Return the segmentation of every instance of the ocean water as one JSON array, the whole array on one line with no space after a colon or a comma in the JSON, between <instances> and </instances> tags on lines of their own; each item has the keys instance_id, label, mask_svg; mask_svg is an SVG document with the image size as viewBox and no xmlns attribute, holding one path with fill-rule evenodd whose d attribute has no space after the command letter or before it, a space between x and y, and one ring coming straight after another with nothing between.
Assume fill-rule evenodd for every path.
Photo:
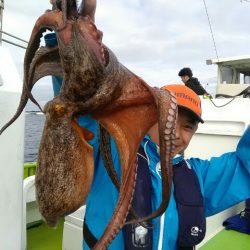
<instances>
[{"instance_id":1,"label":"ocean water","mask_svg":"<svg viewBox=\"0 0 250 250\"><path fill-rule=\"evenodd\" d=\"M37 156L39 145L40 139L42 134L45 118L45 116L40 112L28 112L31 111L38 111L38 109L33 103L29 102L26 108L27 113L26 111L25 118L26 118L25 125L25 141L24 158L24 162L32 162L37 161ZM40 86L40 88L38 89L34 89L33 93L40 105L43 107L45 103L53 98L52 93L52 87L47 85L43 85L45 86ZM215 83L210 83L210 84L206 86L206 89L210 94L214 95L215 93Z\"/></svg>"},{"instance_id":2,"label":"ocean water","mask_svg":"<svg viewBox=\"0 0 250 250\"><path fill-rule=\"evenodd\" d=\"M24 158L24 162L36 162L37 160L37 156L40 140L42 134L45 118L45 116L41 113L30 113L26 112L25 117L25 139Z\"/></svg>"}]
</instances>

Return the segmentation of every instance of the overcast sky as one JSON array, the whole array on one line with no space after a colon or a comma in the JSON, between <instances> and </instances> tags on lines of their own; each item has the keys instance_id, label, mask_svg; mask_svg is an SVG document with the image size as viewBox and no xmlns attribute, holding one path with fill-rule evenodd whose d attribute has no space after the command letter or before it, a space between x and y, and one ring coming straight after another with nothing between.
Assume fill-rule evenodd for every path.
<instances>
[{"instance_id":1,"label":"overcast sky","mask_svg":"<svg viewBox=\"0 0 250 250\"><path fill-rule=\"evenodd\" d=\"M206 66L206 59L216 58L216 55L205 9L203 0L101 0L97 0L96 23L98 28L103 31L104 35L103 41L117 56L122 63L145 80L151 85L159 86L167 83L180 81L178 74L179 69L187 66L191 67L195 76L199 78L205 87L207 79L216 77L216 66ZM214 35L219 57L226 57L250 54L250 2L238 0L206 0L207 7ZM50 8L49 0L5 0L5 4L3 24L3 30L22 38L28 40L35 21L46 9ZM24 50L3 43L9 47L21 74L22 66ZM3 38L15 41L4 34ZM45 84L45 80L40 84Z\"/></svg>"}]
</instances>

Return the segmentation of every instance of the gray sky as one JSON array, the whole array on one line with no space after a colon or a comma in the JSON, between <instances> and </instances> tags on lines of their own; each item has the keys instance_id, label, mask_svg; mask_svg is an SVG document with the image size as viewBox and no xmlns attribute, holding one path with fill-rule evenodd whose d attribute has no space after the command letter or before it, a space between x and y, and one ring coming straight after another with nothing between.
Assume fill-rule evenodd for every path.
<instances>
[{"instance_id":1,"label":"gray sky","mask_svg":"<svg viewBox=\"0 0 250 250\"><path fill-rule=\"evenodd\" d=\"M205 87L207 80L216 76L216 66L206 66L206 59L216 58L214 47L204 6L203 0L105 0L97 0L96 24L99 29L103 31L104 35L103 41L117 56L124 65L147 81L151 86L160 86L166 83L179 82L178 72L180 68L188 66L192 68L194 75L199 78ZM250 54L250 32L249 28L250 20L250 3L239 0L206 0L207 7L215 38L217 50L220 57L226 57ZM35 21L46 9L50 8L49 0L5 0L5 6L3 24L3 30L22 38L28 40ZM3 43L9 47L21 74L22 66L24 50ZM38 84L46 84L47 79Z\"/></svg>"}]
</instances>

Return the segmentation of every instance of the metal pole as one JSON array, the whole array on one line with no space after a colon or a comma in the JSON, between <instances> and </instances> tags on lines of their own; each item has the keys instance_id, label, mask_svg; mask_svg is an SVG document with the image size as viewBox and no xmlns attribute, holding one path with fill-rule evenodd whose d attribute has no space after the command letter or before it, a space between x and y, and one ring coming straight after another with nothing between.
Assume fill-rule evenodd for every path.
<instances>
[{"instance_id":1,"label":"metal pole","mask_svg":"<svg viewBox=\"0 0 250 250\"><path fill-rule=\"evenodd\" d=\"M18 37L6 32L2 30L2 32L0 29L0 32L6 35L16 39L23 42L28 44L28 41L22 39Z\"/></svg>"},{"instance_id":2,"label":"metal pole","mask_svg":"<svg viewBox=\"0 0 250 250\"><path fill-rule=\"evenodd\" d=\"M18 47L25 49L27 49L27 47L20 45L16 43L10 41L3 38L2 37L2 42L5 42Z\"/></svg>"},{"instance_id":3,"label":"metal pole","mask_svg":"<svg viewBox=\"0 0 250 250\"><path fill-rule=\"evenodd\" d=\"M0 31L2 31L2 26L3 14L4 4L4 0L0 0ZM2 32L0 32L0 46L2 43Z\"/></svg>"}]
</instances>

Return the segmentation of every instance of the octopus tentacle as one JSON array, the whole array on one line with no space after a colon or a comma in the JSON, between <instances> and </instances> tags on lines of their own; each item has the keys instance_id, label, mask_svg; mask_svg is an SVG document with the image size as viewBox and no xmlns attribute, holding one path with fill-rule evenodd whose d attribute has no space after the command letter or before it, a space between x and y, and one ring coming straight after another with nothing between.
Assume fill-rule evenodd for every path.
<instances>
[{"instance_id":1,"label":"octopus tentacle","mask_svg":"<svg viewBox=\"0 0 250 250\"><path fill-rule=\"evenodd\" d=\"M159 127L160 151L161 174L162 182L162 200L160 205L158 209L149 215L144 217L137 220L131 220L124 224L131 224L149 220L159 216L164 213L168 205L171 193L172 175L172 160L174 152L175 144L175 129L177 117L177 111L176 113L177 106L175 98L173 94L169 93L165 90L161 90L156 88L152 88L151 91L155 99L156 104L157 104Z\"/></svg>"},{"instance_id":2,"label":"octopus tentacle","mask_svg":"<svg viewBox=\"0 0 250 250\"><path fill-rule=\"evenodd\" d=\"M116 188L119 192L120 188L120 181L114 167L112 160L112 156L110 146L110 136L106 129L99 125L99 145L101 154L104 161L104 165L107 171L107 172ZM132 206L130 209L130 213L132 217L132 218L137 219L138 217ZM141 223L142 226L147 227L148 227L145 223Z\"/></svg>"},{"instance_id":3,"label":"octopus tentacle","mask_svg":"<svg viewBox=\"0 0 250 250\"><path fill-rule=\"evenodd\" d=\"M95 21L94 12L95 14L96 7L95 5L93 9L93 6L91 6L93 5L89 6L89 3L85 1L82 1L81 5L79 9L79 15L85 17L83 16L87 16L87 15L91 17L93 21Z\"/></svg>"},{"instance_id":4,"label":"octopus tentacle","mask_svg":"<svg viewBox=\"0 0 250 250\"><path fill-rule=\"evenodd\" d=\"M30 71L29 75L28 86L30 91L36 82L43 77L51 75L56 76L63 78L63 72L60 60L59 51L58 47L48 48L50 47L41 47L37 52L34 58L30 67Z\"/></svg>"},{"instance_id":5,"label":"octopus tentacle","mask_svg":"<svg viewBox=\"0 0 250 250\"><path fill-rule=\"evenodd\" d=\"M67 15L68 7L67 9L68 5L67 7L67 2L71 2L72 1L61 0L61 8L63 15L64 25L66 25L67 19Z\"/></svg>"},{"instance_id":6,"label":"octopus tentacle","mask_svg":"<svg viewBox=\"0 0 250 250\"><path fill-rule=\"evenodd\" d=\"M22 112L30 97L31 96L27 94L31 92L31 91L35 83L41 78L47 75L53 75L62 76L62 70L59 59L58 48L53 48L41 47L36 53L31 63L27 81L25 82L28 83L24 85L19 105L16 112L9 122L8 122L1 128L0 133L0 134L18 118Z\"/></svg>"},{"instance_id":7,"label":"octopus tentacle","mask_svg":"<svg viewBox=\"0 0 250 250\"><path fill-rule=\"evenodd\" d=\"M115 237L121 229L122 228L129 209L131 204L132 196L134 190L136 174L136 170L137 166L135 161L134 166L131 170L127 171L127 177L125 181L124 179L124 186L123 190L124 196L121 200L118 201L117 206L112 217L111 221L106 228L104 233L103 235L98 241L93 248L93 250L105 250Z\"/></svg>"},{"instance_id":8,"label":"octopus tentacle","mask_svg":"<svg viewBox=\"0 0 250 250\"><path fill-rule=\"evenodd\" d=\"M105 169L106 167L107 172L116 188L119 192L120 188L120 182L117 174L113 165L112 158L112 156L110 146L110 135L102 125L99 125L99 137L98 135L99 140L99 144L100 150L104 163Z\"/></svg>"},{"instance_id":9,"label":"octopus tentacle","mask_svg":"<svg viewBox=\"0 0 250 250\"><path fill-rule=\"evenodd\" d=\"M29 71L29 67L31 63L36 52L40 45L40 39L47 28L49 29L56 30L54 31L61 29L63 26L62 12L56 10L54 11L47 12L40 16L36 22L32 31L28 46L26 52L24 60L24 84L28 78Z\"/></svg>"},{"instance_id":10,"label":"octopus tentacle","mask_svg":"<svg viewBox=\"0 0 250 250\"><path fill-rule=\"evenodd\" d=\"M30 66L29 77L26 85L28 93L30 93L29 97L39 108L42 112L42 109L35 99L33 97L31 93L32 88L37 81L41 78L45 76L51 75L63 77L63 74L60 59L58 48L58 47L51 48L47 47L41 47L36 53L34 57Z\"/></svg>"},{"instance_id":11,"label":"octopus tentacle","mask_svg":"<svg viewBox=\"0 0 250 250\"><path fill-rule=\"evenodd\" d=\"M71 1L63 0L54 0L52 1L51 2L52 6L52 10L57 10L62 12L64 22L64 26L66 25L67 21L67 20L72 19L76 19L78 15L77 8L76 0L69 0Z\"/></svg>"},{"instance_id":12,"label":"octopus tentacle","mask_svg":"<svg viewBox=\"0 0 250 250\"><path fill-rule=\"evenodd\" d=\"M55 11L46 12L46 13L39 17L32 31L28 46L26 52L24 60L24 84L27 84L28 76L31 62L32 62L34 56L40 45L40 39L47 28L54 30L60 29L63 25L62 14L60 11L55 10Z\"/></svg>"},{"instance_id":13,"label":"octopus tentacle","mask_svg":"<svg viewBox=\"0 0 250 250\"><path fill-rule=\"evenodd\" d=\"M24 81L22 93L18 109L17 109L16 113L10 121L1 128L0 134L10 125L17 119L26 105L29 99L35 103L39 108L42 112L42 110L40 106L32 95L30 91L29 80L30 68L35 55L40 46L40 40L43 34L47 28L54 30L59 29L63 27L62 12L57 10L47 12L38 18L32 31L28 46L25 54L24 63Z\"/></svg>"},{"instance_id":14,"label":"octopus tentacle","mask_svg":"<svg viewBox=\"0 0 250 250\"><path fill-rule=\"evenodd\" d=\"M72 19L76 19L78 15L77 8L76 0L71 0L69 1L65 0L61 0L62 4L61 2L61 9L63 13L63 16L65 24L66 24L67 20Z\"/></svg>"},{"instance_id":15,"label":"octopus tentacle","mask_svg":"<svg viewBox=\"0 0 250 250\"><path fill-rule=\"evenodd\" d=\"M106 249L124 224L130 207L135 184L136 166L135 162L139 145L144 136L149 129L156 121L156 108L154 104L149 104L145 105L138 105L129 107L103 115L99 115L95 118L107 129L109 133L113 135L119 151L122 171L122 175L119 199L118 200L117 205L110 222L106 228L102 236L93 249ZM133 120L133 116L135 113L138 119ZM148 115L144 116L146 112Z\"/></svg>"},{"instance_id":16,"label":"octopus tentacle","mask_svg":"<svg viewBox=\"0 0 250 250\"><path fill-rule=\"evenodd\" d=\"M28 46L25 54L24 63L24 82L23 87L22 94L19 107L16 113L12 119L5 125L1 128L0 133L0 134L11 124L18 118L28 101L27 96L35 103L39 106L39 105L36 101L32 95L29 90L28 82L29 76L30 66L32 62L34 56L36 52L40 45L40 37L41 39L43 33L46 31L46 27L54 29L60 28L63 24L62 20L62 16L61 12L59 12L55 10L56 11L47 12L40 17L37 21L32 31Z\"/></svg>"}]
</instances>

